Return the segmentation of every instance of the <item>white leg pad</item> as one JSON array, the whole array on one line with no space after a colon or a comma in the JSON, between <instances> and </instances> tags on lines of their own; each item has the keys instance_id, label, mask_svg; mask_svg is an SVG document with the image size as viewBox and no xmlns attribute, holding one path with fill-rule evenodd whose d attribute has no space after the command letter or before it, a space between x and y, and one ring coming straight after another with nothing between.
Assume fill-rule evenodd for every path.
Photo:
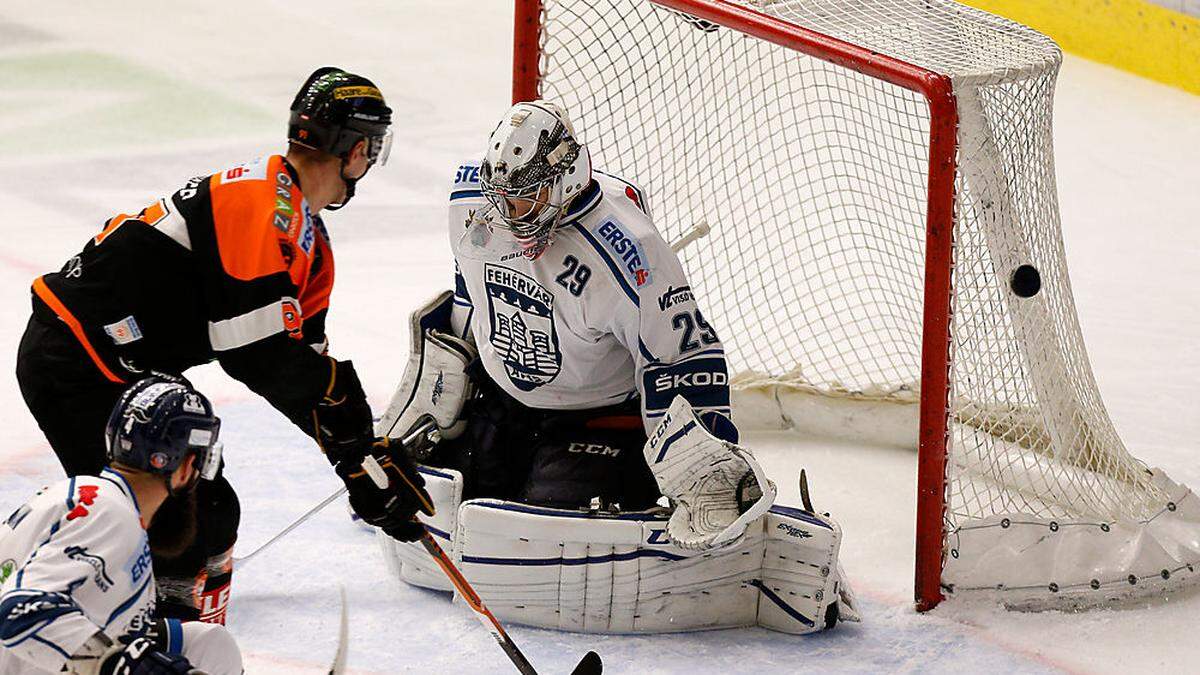
<instances>
[{"instance_id":1,"label":"white leg pad","mask_svg":"<svg viewBox=\"0 0 1200 675\"><path fill-rule=\"evenodd\" d=\"M760 579L757 583L763 596L759 604L758 625L783 632L804 633L819 629L832 619L856 622L860 620L852 593L838 561L842 528L831 518L789 507L775 506L766 516L767 543Z\"/></svg>"},{"instance_id":2,"label":"white leg pad","mask_svg":"<svg viewBox=\"0 0 1200 675\"><path fill-rule=\"evenodd\" d=\"M435 590L452 591L453 586L429 554L419 542L404 543L396 541L379 529L375 536L390 573L395 577L414 585ZM448 550L452 547L452 534L457 526L459 507L462 500L463 480L461 473L450 469L433 468L421 466L419 469L426 482L425 488L433 500L436 512L432 517L419 514L419 518L443 547Z\"/></svg>"},{"instance_id":3,"label":"white leg pad","mask_svg":"<svg viewBox=\"0 0 1200 675\"><path fill-rule=\"evenodd\" d=\"M841 531L831 519L780 506L748 526L745 536L730 545L701 552L686 550L671 543L666 535L667 516L649 512L612 515L595 515L480 498L464 503L459 510L452 553L467 578L494 613L505 621L569 631L605 633L659 633L759 625L786 633L803 634L825 629L828 606L853 601L844 589L837 560ZM857 620L857 613L840 607L842 619Z\"/></svg>"}]
</instances>

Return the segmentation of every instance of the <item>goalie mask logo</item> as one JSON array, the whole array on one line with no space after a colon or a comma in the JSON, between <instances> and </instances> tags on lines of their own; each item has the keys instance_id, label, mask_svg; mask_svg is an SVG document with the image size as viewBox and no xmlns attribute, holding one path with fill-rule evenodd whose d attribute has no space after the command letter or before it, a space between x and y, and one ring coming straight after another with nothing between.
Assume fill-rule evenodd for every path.
<instances>
[{"instance_id":1,"label":"goalie mask logo","mask_svg":"<svg viewBox=\"0 0 1200 675\"><path fill-rule=\"evenodd\" d=\"M487 264L484 271L484 283L487 294L491 329L489 340L503 363L509 379L520 391L530 391L553 380L561 370L562 358L552 312L554 295L533 279L523 274L499 265Z\"/></svg>"}]
</instances>

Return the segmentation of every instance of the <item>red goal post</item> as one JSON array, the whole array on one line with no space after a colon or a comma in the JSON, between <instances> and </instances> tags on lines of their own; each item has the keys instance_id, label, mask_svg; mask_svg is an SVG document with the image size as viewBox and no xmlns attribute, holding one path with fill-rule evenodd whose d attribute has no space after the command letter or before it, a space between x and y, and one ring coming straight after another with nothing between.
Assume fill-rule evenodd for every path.
<instances>
[{"instance_id":1,"label":"red goal post","mask_svg":"<svg viewBox=\"0 0 1200 675\"><path fill-rule=\"evenodd\" d=\"M940 583L944 551L945 480L949 409L950 300L958 118L952 83L949 77L723 0L649 0L654 3L850 69L921 94L928 102L930 119L928 189L921 378L922 397L919 416L918 484L916 527L915 598L918 611L932 610L942 599ZM539 97L539 81L541 0L516 0L512 102L533 100Z\"/></svg>"}]
</instances>

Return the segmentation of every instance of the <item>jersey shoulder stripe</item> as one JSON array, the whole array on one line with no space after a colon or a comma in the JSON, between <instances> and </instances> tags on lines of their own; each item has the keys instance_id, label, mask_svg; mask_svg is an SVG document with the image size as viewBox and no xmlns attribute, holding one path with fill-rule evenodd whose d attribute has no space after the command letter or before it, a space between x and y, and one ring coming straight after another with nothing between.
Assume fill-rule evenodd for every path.
<instances>
[{"instance_id":1,"label":"jersey shoulder stripe","mask_svg":"<svg viewBox=\"0 0 1200 675\"><path fill-rule=\"evenodd\" d=\"M582 223L577 223L572 226L580 233L583 238L595 251L611 272L619 287L635 306L640 307L639 297L633 287L629 282L614 257Z\"/></svg>"},{"instance_id":2,"label":"jersey shoulder stripe","mask_svg":"<svg viewBox=\"0 0 1200 675\"><path fill-rule=\"evenodd\" d=\"M563 215L562 221L564 225L583 221L583 219L594 211L600 206L603 196L603 190L597 181L593 180L582 192L577 194Z\"/></svg>"}]
</instances>

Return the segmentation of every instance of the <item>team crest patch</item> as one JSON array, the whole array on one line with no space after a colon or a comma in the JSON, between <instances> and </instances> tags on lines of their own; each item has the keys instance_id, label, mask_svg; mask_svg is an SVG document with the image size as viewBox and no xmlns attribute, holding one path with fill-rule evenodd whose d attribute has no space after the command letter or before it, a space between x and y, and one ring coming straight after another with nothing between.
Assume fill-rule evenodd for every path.
<instances>
[{"instance_id":1,"label":"team crest patch","mask_svg":"<svg viewBox=\"0 0 1200 675\"><path fill-rule=\"evenodd\" d=\"M484 283L487 294L491 327L490 342L497 352L513 385L522 391L530 391L553 380L561 370L562 359L553 317L553 294L529 276L499 265L487 264L484 271Z\"/></svg>"},{"instance_id":2,"label":"team crest patch","mask_svg":"<svg viewBox=\"0 0 1200 675\"><path fill-rule=\"evenodd\" d=\"M15 570L16 566L15 561L11 559L7 559L0 563L0 584L4 583Z\"/></svg>"}]
</instances>

